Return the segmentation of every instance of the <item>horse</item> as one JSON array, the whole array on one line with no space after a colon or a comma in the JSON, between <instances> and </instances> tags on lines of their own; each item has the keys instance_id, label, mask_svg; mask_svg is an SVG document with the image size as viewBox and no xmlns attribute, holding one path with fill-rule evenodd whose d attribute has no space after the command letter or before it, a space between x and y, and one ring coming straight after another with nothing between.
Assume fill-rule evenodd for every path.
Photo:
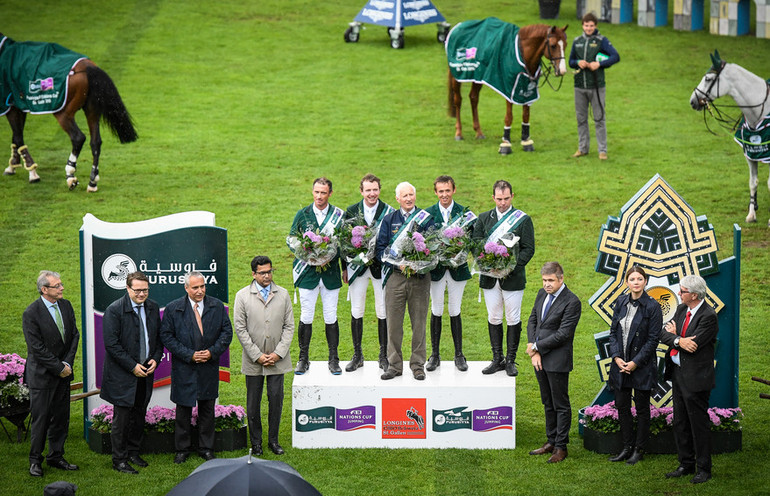
<instances>
[{"instance_id":1,"label":"horse","mask_svg":"<svg viewBox=\"0 0 770 496\"><path fill-rule=\"evenodd\" d=\"M541 59L545 56L550 62L554 73L559 78L566 73L565 52L567 44L566 32L568 24L562 28L541 24L522 26L518 32L520 59L526 69L526 73L534 84L535 95L540 74ZM506 100L506 111L503 137L498 152L504 155L511 154L510 131L513 118L511 98L487 82L469 78L462 81L473 81L469 95L473 119L473 128L476 133L476 139L486 138L480 127L477 108L482 84L486 84L502 94ZM448 78L448 115L456 118L455 140L463 140L460 112L462 100L460 91L461 83L452 75L451 60ZM530 136L529 120L530 116L530 104L525 102L522 106L521 144L524 151L534 151L534 143ZM451 32L446 42L448 48L452 33ZM448 60L452 54L447 50ZM455 28L463 24L459 23Z\"/></svg>"},{"instance_id":2,"label":"horse","mask_svg":"<svg viewBox=\"0 0 770 496\"><path fill-rule=\"evenodd\" d=\"M99 160L102 142L100 134L100 121L103 120L121 143L135 142L138 137L131 117L126 108L114 83L107 73L85 56L81 56L69 71L66 84L66 97L62 106L54 111L37 113L52 113L61 127L70 137L72 148L65 167L66 182L69 189L73 190L79 182L76 176L77 161L86 138L75 121L75 113L82 109L86 117L90 135L90 144L93 160L87 192L96 192L99 179ZM16 168L23 166L29 173L29 183L40 182L36 164L24 142L23 132L28 110L22 110L14 103L16 95L9 92L0 96L7 106L6 115L12 130L11 156L8 167L4 170L3 175L14 175ZM52 49L68 50L54 43L14 42L0 33L0 61L4 50L17 49L21 46L30 45L47 46ZM8 74L3 74L4 63L0 68L0 87ZM30 94L34 82L29 80Z\"/></svg>"},{"instance_id":3,"label":"horse","mask_svg":"<svg viewBox=\"0 0 770 496\"><path fill-rule=\"evenodd\" d=\"M750 179L750 201L746 223L756 223L758 175L758 162L770 164L770 85L767 81L736 64L722 61L717 50L711 56L712 66L704 76L691 95L690 102L693 109L698 111L711 108L714 100L725 95L731 96L741 110L744 118L732 126L732 130L737 131L734 138L743 148L745 157L749 165ZM768 188L770 191L770 177L768 178ZM764 137L760 131L764 128Z\"/></svg>"}]
</instances>

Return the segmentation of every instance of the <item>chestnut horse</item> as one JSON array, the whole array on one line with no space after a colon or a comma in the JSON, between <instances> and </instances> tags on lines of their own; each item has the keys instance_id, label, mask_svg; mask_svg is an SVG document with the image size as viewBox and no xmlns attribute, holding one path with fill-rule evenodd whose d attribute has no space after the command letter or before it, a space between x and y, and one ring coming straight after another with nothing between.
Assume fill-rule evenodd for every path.
<instances>
[{"instance_id":1,"label":"chestnut horse","mask_svg":"<svg viewBox=\"0 0 770 496\"><path fill-rule=\"evenodd\" d=\"M519 40L522 57L530 78L537 79L542 58L545 56L550 62L555 75L561 77L566 73L565 52L567 44L566 32L567 24L562 28L540 24L522 26L519 31ZM449 115L456 118L456 127L455 140L463 140L460 113L462 98L460 92L461 83L455 79L450 70L448 80L448 97ZM485 139L479 123L477 106L479 99L479 93L483 83L473 82L469 94L473 119L473 126L477 139ZM512 121L512 102L506 98L506 111L504 133L498 153L506 155L512 153L510 138L510 132ZM530 105L522 105L522 121L521 144L524 151L534 151L534 143L530 137L529 119L530 115Z\"/></svg>"},{"instance_id":2,"label":"chestnut horse","mask_svg":"<svg viewBox=\"0 0 770 496\"><path fill-rule=\"evenodd\" d=\"M77 160L86 139L75 120L75 113L82 109L85 115L90 134L90 144L93 160L87 191L96 192L99 179L99 159L102 141L100 134L100 122L102 118L121 143L128 143L137 140L137 135L132 120L123 102L115 85L108 74L86 57L76 63L70 71L68 80L65 105L53 114L62 128L70 137L72 148L65 167L66 181L70 191L78 185L76 174ZM23 165L29 173L29 183L41 181L36 171L37 165L32 158L28 148L24 143L23 132L27 113L15 107L10 100L10 106L6 115L12 130L11 156L8 167L4 170L3 175L15 175L15 169ZM4 38L0 32L0 41Z\"/></svg>"}]
</instances>

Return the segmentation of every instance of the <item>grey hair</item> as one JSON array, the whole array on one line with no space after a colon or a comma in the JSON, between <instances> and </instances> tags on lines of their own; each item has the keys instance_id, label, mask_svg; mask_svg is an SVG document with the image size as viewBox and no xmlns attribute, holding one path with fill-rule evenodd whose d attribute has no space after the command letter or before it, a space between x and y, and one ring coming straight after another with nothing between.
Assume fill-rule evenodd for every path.
<instances>
[{"instance_id":1,"label":"grey hair","mask_svg":"<svg viewBox=\"0 0 770 496\"><path fill-rule=\"evenodd\" d=\"M708 290L707 284L703 278L697 275L687 275L681 279L679 285L686 288L700 300L704 300L707 294Z\"/></svg>"},{"instance_id":2,"label":"grey hair","mask_svg":"<svg viewBox=\"0 0 770 496\"><path fill-rule=\"evenodd\" d=\"M411 188L414 193L416 194L416 189L411 183L407 182L401 182L396 186L395 191L396 199L398 199L399 195L399 191L406 187L407 187Z\"/></svg>"},{"instance_id":3,"label":"grey hair","mask_svg":"<svg viewBox=\"0 0 770 496\"><path fill-rule=\"evenodd\" d=\"M199 277L203 278L204 277L202 273L198 271L191 271L187 273L186 273L184 277L184 285L185 287L189 287L189 282L190 278L195 277Z\"/></svg>"},{"instance_id":4,"label":"grey hair","mask_svg":"<svg viewBox=\"0 0 770 496\"><path fill-rule=\"evenodd\" d=\"M42 288L48 284L48 279L49 277L57 279L61 279L60 274L56 272L47 270L41 270L37 279L36 283L38 292L42 295Z\"/></svg>"}]
</instances>

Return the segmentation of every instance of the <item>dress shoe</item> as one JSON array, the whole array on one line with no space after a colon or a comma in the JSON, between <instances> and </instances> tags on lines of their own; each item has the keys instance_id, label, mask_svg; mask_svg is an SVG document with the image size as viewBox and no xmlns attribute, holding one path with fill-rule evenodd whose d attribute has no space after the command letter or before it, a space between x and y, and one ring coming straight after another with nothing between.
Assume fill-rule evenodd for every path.
<instances>
[{"instance_id":1,"label":"dress shoe","mask_svg":"<svg viewBox=\"0 0 770 496\"><path fill-rule=\"evenodd\" d=\"M636 448L626 462L627 465L633 465L642 460L643 459L644 451L643 449Z\"/></svg>"},{"instance_id":2,"label":"dress shoe","mask_svg":"<svg viewBox=\"0 0 770 496\"><path fill-rule=\"evenodd\" d=\"M47 462L49 466L62 470L71 471L75 471L79 468L77 465L68 463L64 458L54 461L49 461Z\"/></svg>"},{"instance_id":3,"label":"dress shoe","mask_svg":"<svg viewBox=\"0 0 770 496\"><path fill-rule=\"evenodd\" d=\"M207 450L199 452L199 456L203 459L207 461L215 459L216 457L213 451Z\"/></svg>"},{"instance_id":4,"label":"dress shoe","mask_svg":"<svg viewBox=\"0 0 770 496\"><path fill-rule=\"evenodd\" d=\"M179 464L183 463L187 460L189 456L189 452L177 452L174 458L174 462L175 464Z\"/></svg>"},{"instance_id":5,"label":"dress shoe","mask_svg":"<svg viewBox=\"0 0 770 496\"><path fill-rule=\"evenodd\" d=\"M276 455L283 455L285 452L283 448L281 447L279 443L275 442L276 443L268 443L268 448Z\"/></svg>"},{"instance_id":6,"label":"dress shoe","mask_svg":"<svg viewBox=\"0 0 770 496\"><path fill-rule=\"evenodd\" d=\"M263 450L262 445L254 445L252 448L252 455L255 456L262 456L263 454Z\"/></svg>"},{"instance_id":7,"label":"dress shoe","mask_svg":"<svg viewBox=\"0 0 770 496\"><path fill-rule=\"evenodd\" d=\"M43 470L41 464L37 463L32 463L31 465L30 463L29 473L31 476L38 477L42 477L43 475Z\"/></svg>"},{"instance_id":8,"label":"dress shoe","mask_svg":"<svg viewBox=\"0 0 770 496\"><path fill-rule=\"evenodd\" d=\"M549 442L546 442L543 446L537 449L533 450L529 452L529 455L541 455L551 453L554 451L554 445Z\"/></svg>"},{"instance_id":9,"label":"dress shoe","mask_svg":"<svg viewBox=\"0 0 770 496\"><path fill-rule=\"evenodd\" d=\"M624 446L623 450L619 454L609 458L608 460L611 462L619 462L624 461L628 459L632 456L633 452L633 448L629 446Z\"/></svg>"},{"instance_id":10,"label":"dress shoe","mask_svg":"<svg viewBox=\"0 0 770 496\"><path fill-rule=\"evenodd\" d=\"M456 368L460 371L467 371L468 369L467 361L463 354L461 353L460 353L455 356L454 361Z\"/></svg>"},{"instance_id":11,"label":"dress shoe","mask_svg":"<svg viewBox=\"0 0 770 496\"><path fill-rule=\"evenodd\" d=\"M580 150L578 150L571 156L574 158L576 158L588 155L588 153Z\"/></svg>"},{"instance_id":12,"label":"dress shoe","mask_svg":"<svg viewBox=\"0 0 770 496\"><path fill-rule=\"evenodd\" d=\"M666 478L678 478L686 475L695 473L694 467L685 467L680 465L675 471L664 474Z\"/></svg>"},{"instance_id":13,"label":"dress shoe","mask_svg":"<svg viewBox=\"0 0 770 496\"><path fill-rule=\"evenodd\" d=\"M137 454L138 455L133 455L129 456L129 462L135 465L143 468L148 466L149 465L147 461L146 461Z\"/></svg>"},{"instance_id":14,"label":"dress shoe","mask_svg":"<svg viewBox=\"0 0 770 496\"><path fill-rule=\"evenodd\" d=\"M547 461L547 463L558 463L563 461L567 456L567 450L565 447L564 449L560 448L555 448L552 455Z\"/></svg>"},{"instance_id":15,"label":"dress shoe","mask_svg":"<svg viewBox=\"0 0 770 496\"><path fill-rule=\"evenodd\" d=\"M413 372L413 377L417 380L421 381L425 379L425 373L423 370L419 369Z\"/></svg>"},{"instance_id":16,"label":"dress shoe","mask_svg":"<svg viewBox=\"0 0 770 496\"><path fill-rule=\"evenodd\" d=\"M599 152L598 157L601 160L607 160L608 158L608 156L606 152Z\"/></svg>"},{"instance_id":17,"label":"dress shoe","mask_svg":"<svg viewBox=\"0 0 770 496\"><path fill-rule=\"evenodd\" d=\"M426 370L431 372L435 370L440 366L440 355L436 353L430 356L426 365Z\"/></svg>"},{"instance_id":18,"label":"dress shoe","mask_svg":"<svg viewBox=\"0 0 770 496\"><path fill-rule=\"evenodd\" d=\"M694 484L697 484L706 482L710 480L711 476L710 472L699 470L697 474L692 478L690 482Z\"/></svg>"},{"instance_id":19,"label":"dress shoe","mask_svg":"<svg viewBox=\"0 0 770 496\"><path fill-rule=\"evenodd\" d=\"M389 367L387 371L381 375L381 379L384 380L389 380L402 375L402 372L397 371L391 367Z\"/></svg>"},{"instance_id":20,"label":"dress shoe","mask_svg":"<svg viewBox=\"0 0 770 496\"><path fill-rule=\"evenodd\" d=\"M119 472L129 474L138 474L139 472L132 467L129 463L125 462L118 463L113 463L113 469Z\"/></svg>"}]
</instances>

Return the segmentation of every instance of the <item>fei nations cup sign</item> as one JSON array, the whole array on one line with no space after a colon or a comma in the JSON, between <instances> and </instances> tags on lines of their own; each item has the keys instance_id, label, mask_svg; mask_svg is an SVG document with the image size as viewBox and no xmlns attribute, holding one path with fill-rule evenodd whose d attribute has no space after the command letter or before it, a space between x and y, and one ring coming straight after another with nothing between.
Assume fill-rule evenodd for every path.
<instances>
[{"instance_id":1,"label":"fei nations cup sign","mask_svg":"<svg viewBox=\"0 0 770 496\"><path fill-rule=\"evenodd\" d=\"M83 356L83 379L85 392L101 388L102 370L105 353L102 330L103 314L107 307L126 293L126 276L139 269L149 277L150 298L158 303L162 317L166 304L184 295L184 274L195 269L203 274L206 283L207 295L228 302L227 229L215 226L215 216L212 212L196 211L181 213L142 221L126 223L111 223L102 221L90 214L85 215L80 231L82 312L81 337ZM166 349L155 373L155 388L151 404L173 407L170 397L170 383L171 363L169 354ZM90 396L84 402L85 427L87 432L90 411L105 402L97 396ZM229 382L229 351L220 357L220 379Z\"/></svg>"}]
</instances>

